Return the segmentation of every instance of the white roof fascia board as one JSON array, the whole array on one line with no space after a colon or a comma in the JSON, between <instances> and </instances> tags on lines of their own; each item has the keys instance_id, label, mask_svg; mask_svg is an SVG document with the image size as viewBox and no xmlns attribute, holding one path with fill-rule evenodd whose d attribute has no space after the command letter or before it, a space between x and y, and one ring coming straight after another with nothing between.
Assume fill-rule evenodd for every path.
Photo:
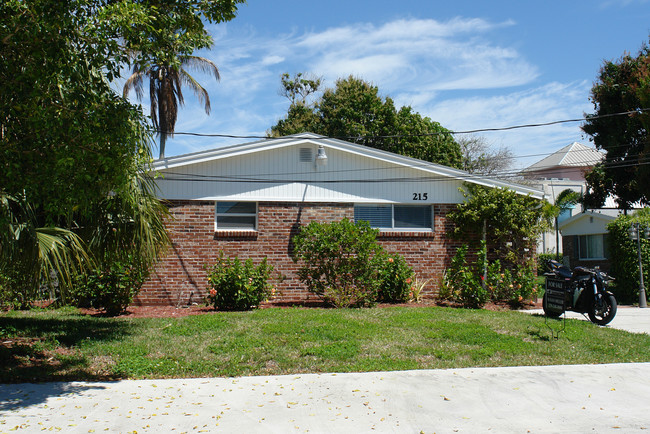
<instances>
[{"instance_id":1,"label":"white roof fascia board","mask_svg":"<svg viewBox=\"0 0 650 434\"><path fill-rule=\"evenodd\" d=\"M365 157L370 157L377 160L406 167L417 170L485 186L514 190L517 194L528 195L537 199L543 199L545 194L541 190L521 185L475 175L464 171L433 163L337 139L328 138L311 133L305 133L285 137L268 139L210 150L176 156L154 161L153 170L160 171L235 156L300 144L322 145Z\"/></svg>"}]
</instances>

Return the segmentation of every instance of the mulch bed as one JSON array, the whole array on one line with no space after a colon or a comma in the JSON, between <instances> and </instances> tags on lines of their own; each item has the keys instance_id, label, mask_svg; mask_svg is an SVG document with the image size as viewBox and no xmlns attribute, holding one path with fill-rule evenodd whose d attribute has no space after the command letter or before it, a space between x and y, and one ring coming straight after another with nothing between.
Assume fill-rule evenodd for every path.
<instances>
[{"instance_id":1,"label":"mulch bed","mask_svg":"<svg viewBox=\"0 0 650 434\"><path fill-rule=\"evenodd\" d=\"M218 312L214 308L204 305L192 305L179 307L169 306L129 306L125 312L118 317L131 318L177 318L195 315L214 314ZM310 301L302 303L288 303L278 302L264 303L260 308L291 308L295 307L307 309L320 308L329 308L326 304L320 301ZM435 306L460 307L451 303L440 303L433 300L425 300L420 303L392 304L378 304L375 308L382 308L398 306L406 306L415 308ZM484 306L485 310L500 311L504 311L513 310L513 307L505 303L489 303ZM530 302L515 309L530 309L541 308L541 300L534 302ZM84 314L94 316L104 316L104 312L94 309L79 309Z\"/></svg>"}]
</instances>

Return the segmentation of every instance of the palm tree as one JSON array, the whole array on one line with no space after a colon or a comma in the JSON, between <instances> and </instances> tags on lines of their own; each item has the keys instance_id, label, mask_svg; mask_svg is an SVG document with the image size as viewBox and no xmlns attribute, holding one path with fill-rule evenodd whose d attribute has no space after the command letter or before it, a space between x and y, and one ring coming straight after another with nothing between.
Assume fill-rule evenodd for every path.
<instances>
[{"instance_id":1,"label":"palm tree","mask_svg":"<svg viewBox=\"0 0 650 434\"><path fill-rule=\"evenodd\" d=\"M149 90L151 105L151 116L154 128L158 131L160 139L160 159L164 158L165 142L168 137L173 137L175 125L177 118L179 104L183 106L184 100L181 88L183 84L189 86L204 106L206 114L210 114L210 101L208 92L187 72L185 68L192 69L214 75L216 81L220 79L218 68L212 61L202 57L188 55L180 57L180 66L176 67L165 64L154 64L148 65L136 64L131 75L124 85L123 94L126 99L131 89L135 90L137 98L141 100L143 96L143 81L146 76L149 80Z\"/></svg>"},{"instance_id":2,"label":"palm tree","mask_svg":"<svg viewBox=\"0 0 650 434\"><path fill-rule=\"evenodd\" d=\"M559 223L558 218L561 213L570 209L575 205L580 202L581 198L581 194L577 192L570 189L566 189L561 192L557 196L554 203L555 211L555 221L556 243L556 260L559 260Z\"/></svg>"},{"instance_id":3,"label":"palm tree","mask_svg":"<svg viewBox=\"0 0 650 434\"><path fill-rule=\"evenodd\" d=\"M15 197L0 191L0 277L10 278L15 302L18 307L26 307L30 301L34 299L41 283L55 276L64 287L70 287L73 276L92 265L92 259L87 253L85 244L78 235L69 230L57 227L40 225L32 206L23 197Z\"/></svg>"}]
</instances>

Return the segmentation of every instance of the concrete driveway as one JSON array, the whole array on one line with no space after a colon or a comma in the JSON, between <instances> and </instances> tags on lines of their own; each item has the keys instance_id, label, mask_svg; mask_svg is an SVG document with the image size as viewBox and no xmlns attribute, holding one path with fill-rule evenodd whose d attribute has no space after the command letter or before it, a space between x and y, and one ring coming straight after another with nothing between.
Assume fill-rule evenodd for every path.
<instances>
[{"instance_id":1,"label":"concrete driveway","mask_svg":"<svg viewBox=\"0 0 650 434\"><path fill-rule=\"evenodd\" d=\"M650 396L650 363L630 364L493 368L363 373L355 374L317 374L259 377L123 381L107 383L64 383L0 385L0 432L64 432L68 433L111 432L129 433L166 432L285 433L291 432L342 433L393 432L398 433L515 433L638 432L650 429L647 401Z\"/></svg>"},{"instance_id":2,"label":"concrete driveway","mask_svg":"<svg viewBox=\"0 0 650 434\"><path fill-rule=\"evenodd\" d=\"M605 327L609 327L623 330L634 333L643 333L650 334L650 308L643 308L623 306L619 306L615 318ZM581 314L573 312L566 312L566 317L573 319L581 319L589 321L587 317ZM526 313L544 315L542 308L522 311Z\"/></svg>"}]
</instances>

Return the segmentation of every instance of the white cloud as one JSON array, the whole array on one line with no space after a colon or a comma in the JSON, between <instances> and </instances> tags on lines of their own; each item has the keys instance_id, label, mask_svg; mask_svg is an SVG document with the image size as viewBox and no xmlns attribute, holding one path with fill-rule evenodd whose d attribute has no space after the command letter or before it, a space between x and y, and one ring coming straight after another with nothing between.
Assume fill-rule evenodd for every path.
<instances>
[{"instance_id":1,"label":"white cloud","mask_svg":"<svg viewBox=\"0 0 650 434\"><path fill-rule=\"evenodd\" d=\"M332 86L337 78L354 74L378 86L381 94L393 96L397 105L411 105L417 111L451 129L458 130L513 125L573 118L590 109L586 104L589 87L588 83L540 83L540 71L513 47L495 43L491 33L516 24L510 21L495 23L475 18L456 18L449 21L402 19L379 25L364 23L302 33L296 32L268 36L255 34L254 29L220 25L215 36L215 49L201 54L217 63L222 77L221 82L197 77L210 93L213 109L210 117L205 116L192 96L186 97L187 107L179 113L178 131L247 135L262 135L286 113L288 102L278 95L281 73L307 72L324 77L326 86ZM581 137L577 125L559 125L541 129L493 133L486 137L497 146L508 145L516 154L532 154L536 148L552 151ZM179 137L169 142L169 155L213 147L225 140Z\"/></svg>"},{"instance_id":2,"label":"white cloud","mask_svg":"<svg viewBox=\"0 0 650 434\"><path fill-rule=\"evenodd\" d=\"M586 82L568 83L550 83L540 87L495 96L449 99L438 103L434 103L420 112L438 121L444 126L455 131L463 131L490 128L502 128L521 125L536 124L581 118L584 112L592 110L585 96L589 93L590 84ZM541 158L538 154L547 154L575 141L586 142L580 131L580 121L549 126L476 133L489 139L497 147L503 145L508 147L516 154L522 157L516 162L519 167L523 167Z\"/></svg>"},{"instance_id":3,"label":"white cloud","mask_svg":"<svg viewBox=\"0 0 650 434\"><path fill-rule=\"evenodd\" d=\"M604 1L600 4L600 8L603 9L619 6L622 7L626 7L630 5L639 4L644 4L650 2L650 0L608 0Z\"/></svg>"}]
</instances>

